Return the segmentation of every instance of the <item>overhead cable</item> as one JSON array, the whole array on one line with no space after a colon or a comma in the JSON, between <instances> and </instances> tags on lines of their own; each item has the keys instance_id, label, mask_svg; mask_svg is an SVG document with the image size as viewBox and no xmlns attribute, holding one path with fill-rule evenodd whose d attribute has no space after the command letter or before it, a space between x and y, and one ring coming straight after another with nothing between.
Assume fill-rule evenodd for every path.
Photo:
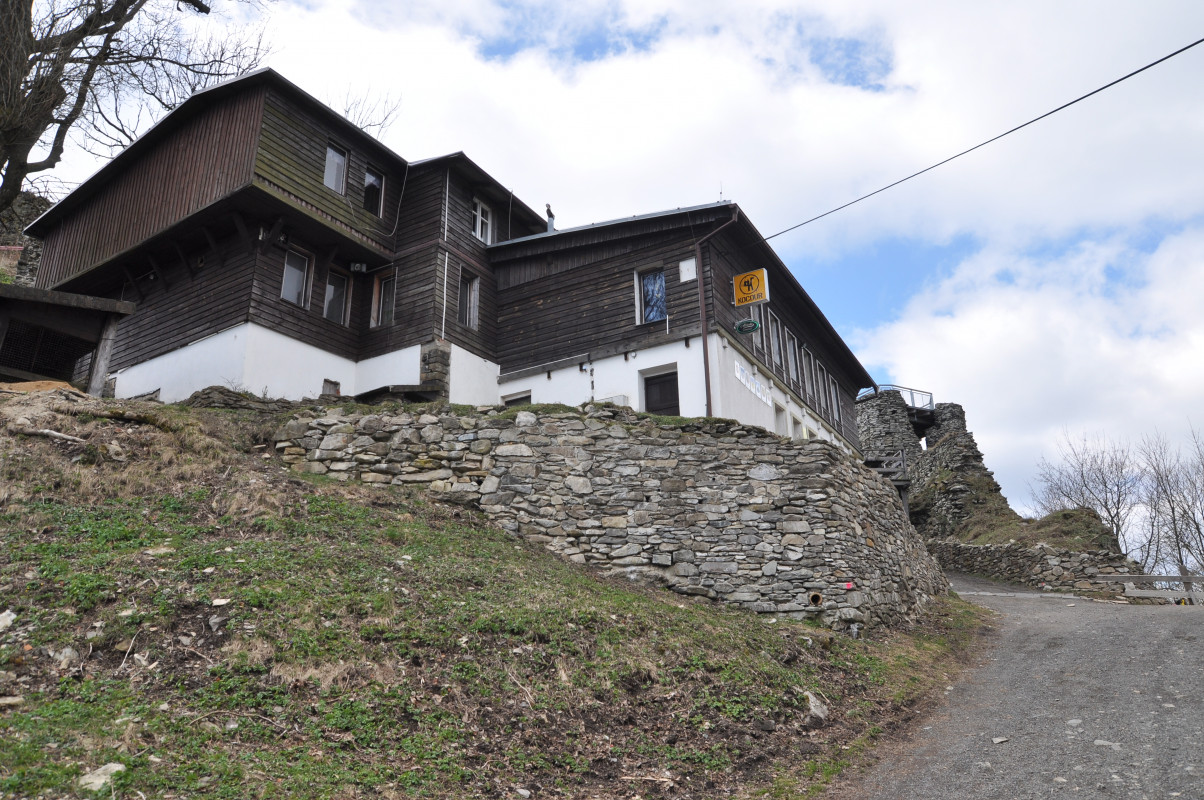
<instances>
[{"instance_id":1,"label":"overhead cable","mask_svg":"<svg viewBox=\"0 0 1204 800\"><path fill-rule=\"evenodd\" d=\"M823 218L892 188L983 147L1050 116L1091 97L1203 43L1204 37L1196 41L1094 90L1013 128L930 166L844 204L764 238L767 241Z\"/></svg>"}]
</instances>

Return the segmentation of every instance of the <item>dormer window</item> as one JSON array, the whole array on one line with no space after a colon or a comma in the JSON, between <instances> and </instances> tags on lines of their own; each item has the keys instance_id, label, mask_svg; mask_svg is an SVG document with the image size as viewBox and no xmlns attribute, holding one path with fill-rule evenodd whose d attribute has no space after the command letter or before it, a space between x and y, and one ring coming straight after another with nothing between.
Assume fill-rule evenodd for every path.
<instances>
[{"instance_id":1,"label":"dormer window","mask_svg":"<svg viewBox=\"0 0 1204 800\"><path fill-rule=\"evenodd\" d=\"M345 193L346 182L347 152L333 144L328 144L324 176L324 184L329 188L341 194Z\"/></svg>"},{"instance_id":2,"label":"dormer window","mask_svg":"<svg viewBox=\"0 0 1204 800\"><path fill-rule=\"evenodd\" d=\"M492 209L477 198L473 198L472 205L473 231L476 238L487 244L492 243Z\"/></svg>"}]
</instances>

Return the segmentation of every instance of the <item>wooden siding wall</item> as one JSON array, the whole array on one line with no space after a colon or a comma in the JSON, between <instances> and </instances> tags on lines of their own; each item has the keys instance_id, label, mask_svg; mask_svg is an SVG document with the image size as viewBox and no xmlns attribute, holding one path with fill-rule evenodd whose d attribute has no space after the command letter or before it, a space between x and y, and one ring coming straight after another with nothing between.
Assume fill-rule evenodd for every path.
<instances>
[{"instance_id":1,"label":"wooden siding wall","mask_svg":"<svg viewBox=\"0 0 1204 800\"><path fill-rule=\"evenodd\" d=\"M327 278L332 267L345 269L347 265L336 260L329 265L323 265L321 254L305 248L304 242L295 239L290 248L307 256L310 262L308 301L304 308L281 298L286 249L272 246L256 258L248 319L282 334L352 360L358 356L359 343L357 331L368 328L368 320L365 314L371 308L356 302L357 298L372 291L371 282L362 274L353 275L350 288L352 294L350 324L343 324L326 319L323 315Z\"/></svg>"},{"instance_id":2,"label":"wooden siding wall","mask_svg":"<svg viewBox=\"0 0 1204 800\"><path fill-rule=\"evenodd\" d=\"M634 275L645 269L665 268L670 331L698 325L697 284L693 281L681 283L677 263L693 256L692 240L687 230L626 239L621 254L606 247L607 257L590 261L588 250L571 255L581 265L498 291L498 348L503 373L534 367L588 352L626 346L634 349L650 339L662 337L666 326L664 321L642 325L636 323L636 299ZM547 261L547 256L534 256L506 267L522 271L528 268L524 262Z\"/></svg>"},{"instance_id":3,"label":"wooden siding wall","mask_svg":"<svg viewBox=\"0 0 1204 800\"><path fill-rule=\"evenodd\" d=\"M362 306L361 318L370 321L373 285L377 276L393 274L395 278L394 323L386 326L368 327L366 322L361 336L359 358L367 359L428 341L435 335L435 311L442 260L434 243L400 259L395 265L367 276L366 288L360 295Z\"/></svg>"},{"instance_id":4,"label":"wooden siding wall","mask_svg":"<svg viewBox=\"0 0 1204 800\"><path fill-rule=\"evenodd\" d=\"M391 247L389 236L394 227L402 184L406 179L404 166L367 135L350 135L334 129L333 125L275 91L269 91L264 104L262 129L254 169L255 175L276 185L327 215L357 229L387 248ZM332 142L348 153L345 191L342 195L324 184L327 145ZM369 163L385 175L385 195L381 217L363 209L365 169Z\"/></svg>"},{"instance_id":5,"label":"wooden siding wall","mask_svg":"<svg viewBox=\"0 0 1204 800\"><path fill-rule=\"evenodd\" d=\"M251 290L254 257L236 237L219 243L225 261L219 265L208 253L206 266L193 276L179 263L163 267L168 287L161 281L139 281L139 289L144 293L135 313L120 323L110 370L122 369L174 350L246 320ZM201 253L188 253L192 264ZM132 299L127 291L125 299Z\"/></svg>"},{"instance_id":6,"label":"wooden siding wall","mask_svg":"<svg viewBox=\"0 0 1204 800\"><path fill-rule=\"evenodd\" d=\"M129 163L47 235L36 284L42 288L52 288L151 237L251 182L264 90L253 89L194 116L143 155Z\"/></svg>"},{"instance_id":7,"label":"wooden siding wall","mask_svg":"<svg viewBox=\"0 0 1204 800\"><path fill-rule=\"evenodd\" d=\"M735 333L736 322L754 315L751 308L737 309L733 304L733 279L737 274L763 267L768 268L771 301L763 306L777 316L784 328L795 335L801 348L805 347L837 381L840 387L841 417L840 430L853 444L858 444L855 420L855 398L858 388L827 341L826 324L807 311L801 297L797 296L778 267L759 254L759 249L743 247L735 240L721 233L709 248L709 257L705 259L710 272L709 298L712 324L720 326L752 351L757 336ZM764 365L782 380L786 379L783 370L773 366L768 343L769 329L767 325L763 330L766 346L757 350ZM798 392L813 410L821 413L822 407L818 397L806 395L805 388ZM834 423L834 418L829 415L824 418ZM782 333L784 349L786 332Z\"/></svg>"}]
</instances>

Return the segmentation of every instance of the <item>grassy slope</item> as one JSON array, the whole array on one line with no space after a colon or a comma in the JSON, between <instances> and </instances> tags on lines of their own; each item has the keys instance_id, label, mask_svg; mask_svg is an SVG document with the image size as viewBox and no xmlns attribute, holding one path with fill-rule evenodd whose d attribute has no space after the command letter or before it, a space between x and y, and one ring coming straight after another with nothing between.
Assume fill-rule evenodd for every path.
<instances>
[{"instance_id":1,"label":"grassy slope","mask_svg":"<svg viewBox=\"0 0 1204 800\"><path fill-rule=\"evenodd\" d=\"M0 603L18 613L0 644L0 695L22 695L21 706L0 710L0 797L70 796L79 775L110 761L126 765L105 797L516 797L619 797L806 796L882 730L898 723L931 687L947 683L952 654L971 643L981 621L966 606L943 600L923 628L856 642L794 622L776 622L597 575L514 540L469 512L392 490L295 480L253 446L272 422L241 415L167 409L140 414L141 423L97 416L109 407L58 403L37 423L86 438L87 446L0 436ZM831 703L833 723L817 731L803 729L806 690L819 692ZM84 657L60 662L64 646Z\"/></svg>"}]
</instances>

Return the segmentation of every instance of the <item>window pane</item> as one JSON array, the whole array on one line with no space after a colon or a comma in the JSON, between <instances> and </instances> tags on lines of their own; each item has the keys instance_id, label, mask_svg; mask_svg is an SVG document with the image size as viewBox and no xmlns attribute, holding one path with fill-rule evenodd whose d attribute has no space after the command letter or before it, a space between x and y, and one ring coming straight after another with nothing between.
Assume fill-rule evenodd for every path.
<instances>
[{"instance_id":1,"label":"window pane","mask_svg":"<svg viewBox=\"0 0 1204 800\"><path fill-rule=\"evenodd\" d=\"M664 320L667 316L664 271L658 271L640 275L642 308L642 323Z\"/></svg>"},{"instance_id":2,"label":"window pane","mask_svg":"<svg viewBox=\"0 0 1204 800\"><path fill-rule=\"evenodd\" d=\"M458 319L459 323L473 329L477 329L478 315L479 279L475 277L462 277L460 283L460 290L458 308Z\"/></svg>"},{"instance_id":3,"label":"window pane","mask_svg":"<svg viewBox=\"0 0 1204 800\"><path fill-rule=\"evenodd\" d=\"M328 145L325 168L324 181L326 186L340 193L344 193L345 187L346 161L346 153L333 145Z\"/></svg>"},{"instance_id":4,"label":"window pane","mask_svg":"<svg viewBox=\"0 0 1204 800\"><path fill-rule=\"evenodd\" d=\"M776 316L770 314L771 342L771 349L772 363L779 366L783 364L781 338L781 328L780 323Z\"/></svg>"},{"instance_id":5,"label":"window pane","mask_svg":"<svg viewBox=\"0 0 1204 800\"><path fill-rule=\"evenodd\" d=\"M793 335L787 332L787 369L789 379L793 382L798 382L798 372L797 365L798 353L797 342Z\"/></svg>"},{"instance_id":6,"label":"window pane","mask_svg":"<svg viewBox=\"0 0 1204 800\"><path fill-rule=\"evenodd\" d=\"M379 285L378 310L377 317L379 325L388 325L393 323L394 319L394 278L387 278L382 280Z\"/></svg>"},{"instance_id":7,"label":"window pane","mask_svg":"<svg viewBox=\"0 0 1204 800\"><path fill-rule=\"evenodd\" d=\"M348 282L346 277L332 272L329 276L327 282L324 309L324 317L329 320L341 324L345 323L345 310Z\"/></svg>"},{"instance_id":8,"label":"window pane","mask_svg":"<svg viewBox=\"0 0 1204 800\"><path fill-rule=\"evenodd\" d=\"M365 172L364 196L363 205L364 209L377 216L381 215L384 176L370 167Z\"/></svg>"},{"instance_id":9,"label":"window pane","mask_svg":"<svg viewBox=\"0 0 1204 800\"><path fill-rule=\"evenodd\" d=\"M473 203L473 223L474 235L479 239L487 244L491 242L491 209L479 200L474 198Z\"/></svg>"},{"instance_id":10,"label":"window pane","mask_svg":"<svg viewBox=\"0 0 1204 800\"><path fill-rule=\"evenodd\" d=\"M297 253L290 251L286 253L281 298L300 306L305 306L305 297L307 285L308 269L308 259Z\"/></svg>"}]
</instances>

